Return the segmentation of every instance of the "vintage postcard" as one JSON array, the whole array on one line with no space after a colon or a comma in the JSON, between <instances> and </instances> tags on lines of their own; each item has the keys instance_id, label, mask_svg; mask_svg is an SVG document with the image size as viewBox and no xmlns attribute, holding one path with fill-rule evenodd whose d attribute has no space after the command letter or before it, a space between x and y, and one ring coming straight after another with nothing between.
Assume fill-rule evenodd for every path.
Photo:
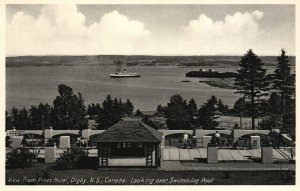
<instances>
[{"instance_id":1,"label":"vintage postcard","mask_svg":"<svg viewBox=\"0 0 300 191\"><path fill-rule=\"evenodd\" d=\"M159 3L86 3L82 2L48 3L41 1L26 3L10 3L6 1L2 8L4 18L1 22L4 53L3 57L4 95L5 121L3 131L5 142L3 157L3 180L6 189L15 190L21 185L32 186L49 185L48 190L54 185L93 185L93 189L102 189L102 185L147 185L148 190L154 185L192 185L194 189L215 185L290 185L293 190L296 184L296 83L296 26L297 6L294 1L282 3L268 1L264 4L258 3L206 3L193 2L185 4Z\"/></svg>"}]
</instances>

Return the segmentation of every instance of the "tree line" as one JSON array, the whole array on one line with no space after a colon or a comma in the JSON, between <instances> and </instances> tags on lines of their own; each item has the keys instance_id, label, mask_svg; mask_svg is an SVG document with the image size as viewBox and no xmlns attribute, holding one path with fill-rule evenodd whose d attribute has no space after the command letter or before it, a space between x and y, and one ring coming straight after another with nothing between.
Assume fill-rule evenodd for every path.
<instances>
[{"instance_id":1,"label":"tree line","mask_svg":"<svg viewBox=\"0 0 300 191\"><path fill-rule=\"evenodd\" d=\"M202 105L198 108L198 107L194 99L190 99L188 102L184 99L178 94L171 96L169 101L166 106L158 105L157 112L165 114L167 127L170 129L192 129L196 128L209 129L214 129L219 123L215 119L219 118L215 116L218 114L223 115L229 111L228 106L223 103L221 99L217 99L215 96L211 96L207 101L207 102ZM148 120L145 121L148 122ZM154 125L156 124L151 124Z\"/></svg>"},{"instance_id":2,"label":"tree line","mask_svg":"<svg viewBox=\"0 0 300 191\"><path fill-rule=\"evenodd\" d=\"M128 98L124 103L121 98L117 98L111 99L113 98L109 95L108 95L102 104L102 108L98 103L96 104L92 104L88 105L88 107L87 112L91 119L95 119L95 120L98 124L98 128L101 129L106 129L113 125L119 121L124 117L133 115L134 107L134 106L130 100Z\"/></svg>"},{"instance_id":3,"label":"tree line","mask_svg":"<svg viewBox=\"0 0 300 191\"><path fill-rule=\"evenodd\" d=\"M103 102L102 107L98 104L89 104L87 108L86 107L81 93L75 94L73 93L73 89L66 85L62 84L57 86L59 95L54 99L52 106L47 103L41 103L37 106L32 105L30 109L23 108L19 109L12 107L10 116L6 110L6 129L11 129L14 127L19 130L38 129L53 127L53 129L84 129L88 128L88 118L95 119L98 124L98 129L106 129L117 122L123 117L132 115L134 109L133 105L128 98L126 102L122 102L121 98L117 99L117 98L112 99L109 94Z\"/></svg>"}]
</instances>

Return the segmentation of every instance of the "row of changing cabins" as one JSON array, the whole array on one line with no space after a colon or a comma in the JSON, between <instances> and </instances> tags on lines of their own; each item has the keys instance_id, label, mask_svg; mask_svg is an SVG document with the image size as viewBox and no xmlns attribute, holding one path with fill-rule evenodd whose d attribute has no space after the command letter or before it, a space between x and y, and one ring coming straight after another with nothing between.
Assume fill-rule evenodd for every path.
<instances>
[{"instance_id":1,"label":"row of changing cabins","mask_svg":"<svg viewBox=\"0 0 300 191\"><path fill-rule=\"evenodd\" d=\"M211 136L204 136L204 131L199 130L196 134L196 136L201 136L203 141L201 146L205 148L187 149L183 149L169 148L164 145L166 135L170 134L170 131L162 130L156 130L145 124L140 121L132 121L121 121L99 134L94 140L97 145L97 154L99 167L124 166L135 166L156 167L160 167L163 160L172 160L172 158L178 160L196 160L199 155L199 159L206 159L207 163L218 163L224 156L243 157L247 156L247 151L228 150L219 149L214 145L210 145ZM59 148L55 146L45 147L44 151L45 163L54 163L57 157L58 152L70 147L70 136L61 136ZM251 143L256 149L252 151L261 154L261 163L273 163L273 148L269 146L260 147L260 136L251 136ZM22 138L18 136L14 136L12 139L15 146L16 147L20 146ZM51 138L53 135L53 130L51 129L44 133L45 138ZM240 136L244 133L241 132L235 133L235 137ZM180 153L187 153L181 155L185 157L180 158ZM263 131L262 133L266 134L270 131ZM240 154L232 155L237 152ZM229 132L220 132L224 134ZM89 133L85 136L90 136Z\"/></svg>"}]
</instances>

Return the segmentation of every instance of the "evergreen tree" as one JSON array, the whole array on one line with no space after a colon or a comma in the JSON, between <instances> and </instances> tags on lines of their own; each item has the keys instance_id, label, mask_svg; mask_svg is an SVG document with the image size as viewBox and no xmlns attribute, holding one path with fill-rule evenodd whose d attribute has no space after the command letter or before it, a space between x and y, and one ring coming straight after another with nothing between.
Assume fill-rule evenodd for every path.
<instances>
[{"instance_id":1,"label":"evergreen tree","mask_svg":"<svg viewBox=\"0 0 300 191\"><path fill-rule=\"evenodd\" d=\"M215 96L212 96L208 101L201 106L198 112L197 125L203 129L215 129L219 124L219 122L215 121L218 117L216 117L217 107L218 100L217 100Z\"/></svg>"},{"instance_id":2,"label":"evergreen tree","mask_svg":"<svg viewBox=\"0 0 300 191\"><path fill-rule=\"evenodd\" d=\"M187 110L190 123L194 128L195 126L195 120L194 116L195 118L198 114L198 110L197 105L194 99L191 99L188 104L187 106Z\"/></svg>"},{"instance_id":3,"label":"evergreen tree","mask_svg":"<svg viewBox=\"0 0 300 191\"><path fill-rule=\"evenodd\" d=\"M98 128L101 129L106 129L111 126L115 122L112 122L112 117L113 100L112 100L110 95L108 95L104 101L103 101L101 110L100 111L97 116L96 122L99 124Z\"/></svg>"},{"instance_id":4,"label":"evergreen tree","mask_svg":"<svg viewBox=\"0 0 300 191\"><path fill-rule=\"evenodd\" d=\"M40 103L37 107L32 105L30 111L29 109L32 126L32 129L38 129L40 130L46 127L50 127L51 125L51 113L52 107L46 103L47 104L44 104Z\"/></svg>"},{"instance_id":5,"label":"evergreen tree","mask_svg":"<svg viewBox=\"0 0 300 191\"><path fill-rule=\"evenodd\" d=\"M5 125L5 131L10 130L13 128L13 121L11 116L9 116L7 111L5 111L5 118L6 116Z\"/></svg>"},{"instance_id":6,"label":"evergreen tree","mask_svg":"<svg viewBox=\"0 0 300 191\"><path fill-rule=\"evenodd\" d=\"M138 109L137 109L135 113L135 116L143 116L142 112Z\"/></svg>"},{"instance_id":7,"label":"evergreen tree","mask_svg":"<svg viewBox=\"0 0 300 191\"><path fill-rule=\"evenodd\" d=\"M58 88L59 96L56 97L53 103L52 117L53 123L53 128L58 129L83 129L87 127L88 126L88 122L86 118L87 113L81 93L78 93L78 95L74 95L73 93L73 89L70 87L63 84L62 84L58 86Z\"/></svg>"},{"instance_id":8,"label":"evergreen tree","mask_svg":"<svg viewBox=\"0 0 300 191\"><path fill-rule=\"evenodd\" d=\"M253 53L251 49L241 58L240 68L236 77L235 82L235 86L237 91L234 93L239 93L243 95L246 99L250 100L250 110L252 121L252 128L255 129L255 118L258 117L258 113L262 97L267 95L266 92L269 84L268 80L266 76L266 69L263 68L263 63L260 58L259 58Z\"/></svg>"},{"instance_id":9,"label":"evergreen tree","mask_svg":"<svg viewBox=\"0 0 300 191\"><path fill-rule=\"evenodd\" d=\"M93 102L92 104L89 104L87 109L87 113L91 119L94 119L99 112L100 112L101 108L100 104L98 103L96 103L96 106Z\"/></svg>"},{"instance_id":10,"label":"evergreen tree","mask_svg":"<svg viewBox=\"0 0 300 191\"><path fill-rule=\"evenodd\" d=\"M113 101L111 97L111 95L107 95L106 99L103 101L102 106L103 110L104 108L107 109L112 109L113 105Z\"/></svg>"},{"instance_id":11,"label":"evergreen tree","mask_svg":"<svg viewBox=\"0 0 300 191\"><path fill-rule=\"evenodd\" d=\"M219 99L217 104L218 106L218 111L223 114L227 113L228 111L229 110L227 105L224 105L224 104L221 99Z\"/></svg>"},{"instance_id":12,"label":"evergreen tree","mask_svg":"<svg viewBox=\"0 0 300 191\"><path fill-rule=\"evenodd\" d=\"M11 111L12 124L14 128L18 129L20 126L19 114L19 110L17 108L13 107Z\"/></svg>"},{"instance_id":13,"label":"evergreen tree","mask_svg":"<svg viewBox=\"0 0 300 191\"><path fill-rule=\"evenodd\" d=\"M134 108L133 104L131 103L129 99L128 98L125 104L124 103L125 107L125 113L127 116L131 116L133 114Z\"/></svg>"},{"instance_id":14,"label":"evergreen tree","mask_svg":"<svg viewBox=\"0 0 300 191\"><path fill-rule=\"evenodd\" d=\"M243 98L239 98L234 104L233 110L235 115L241 116L248 117L250 112L249 111L250 106L249 101L246 101L245 97L241 97Z\"/></svg>"},{"instance_id":15,"label":"evergreen tree","mask_svg":"<svg viewBox=\"0 0 300 191\"><path fill-rule=\"evenodd\" d=\"M89 117L93 119L97 113L96 110L96 106L93 102L92 104L89 104L87 108L87 113L89 116Z\"/></svg>"},{"instance_id":16,"label":"evergreen tree","mask_svg":"<svg viewBox=\"0 0 300 191\"><path fill-rule=\"evenodd\" d=\"M296 137L295 130L296 125L295 120L296 119L295 110L296 106L295 99L288 99L286 105L286 119L285 124L286 122L285 129L284 128L283 131L291 135L292 138L295 142L295 135Z\"/></svg>"},{"instance_id":17,"label":"evergreen tree","mask_svg":"<svg viewBox=\"0 0 300 191\"><path fill-rule=\"evenodd\" d=\"M277 118L279 117L275 115L271 115L271 116L264 118L259 124L260 129L266 130L279 129L281 126L281 122L280 118Z\"/></svg>"},{"instance_id":18,"label":"evergreen tree","mask_svg":"<svg viewBox=\"0 0 300 191\"><path fill-rule=\"evenodd\" d=\"M118 100L118 104L117 102L116 107L120 110L120 114L118 115L122 116L125 116L126 110L126 104L123 103L121 98L119 98ZM117 99L116 97L115 99Z\"/></svg>"},{"instance_id":19,"label":"evergreen tree","mask_svg":"<svg viewBox=\"0 0 300 191\"><path fill-rule=\"evenodd\" d=\"M277 66L274 72L273 83L273 87L278 94L280 95L281 99L281 105L280 103L282 122L282 130L285 130L284 131L288 128L289 124L287 122L295 119L290 119L288 120L286 119L290 116L293 118L293 114L291 113L295 112L295 108L289 106L288 103L291 103L293 106L292 101L295 97L295 84L294 86L295 81L294 76L291 74L290 69L291 71L290 66L288 58L286 55L284 50L282 50L281 56L277 57Z\"/></svg>"},{"instance_id":20,"label":"evergreen tree","mask_svg":"<svg viewBox=\"0 0 300 191\"><path fill-rule=\"evenodd\" d=\"M123 105L121 100L116 98L113 101L110 95L108 95L102 104L102 107L99 113L98 113L96 122L100 125L97 127L100 129L106 129L110 127L116 123L121 119L123 115L122 116Z\"/></svg>"},{"instance_id":21,"label":"evergreen tree","mask_svg":"<svg viewBox=\"0 0 300 191\"><path fill-rule=\"evenodd\" d=\"M101 111L101 107L99 103L98 102L95 106L95 115L96 115Z\"/></svg>"},{"instance_id":22,"label":"evergreen tree","mask_svg":"<svg viewBox=\"0 0 300 191\"><path fill-rule=\"evenodd\" d=\"M88 104L87 110L87 114L90 116L92 116L93 111L92 110L92 105L94 104Z\"/></svg>"},{"instance_id":23,"label":"evergreen tree","mask_svg":"<svg viewBox=\"0 0 300 191\"><path fill-rule=\"evenodd\" d=\"M123 116L124 118L125 108L124 104L123 104L121 99L114 98L113 102L112 117L114 121L117 120L119 121Z\"/></svg>"},{"instance_id":24,"label":"evergreen tree","mask_svg":"<svg viewBox=\"0 0 300 191\"><path fill-rule=\"evenodd\" d=\"M188 113L186 100L184 100L179 94L171 96L169 104L168 102L165 110L166 118L167 118L166 122L169 129L190 129L190 120L189 113Z\"/></svg>"},{"instance_id":25,"label":"evergreen tree","mask_svg":"<svg viewBox=\"0 0 300 191\"><path fill-rule=\"evenodd\" d=\"M275 114L278 115L282 112L282 101L281 97L278 93L274 92L273 93L272 92L268 101L268 105L267 110L266 112L273 115Z\"/></svg>"},{"instance_id":26,"label":"evergreen tree","mask_svg":"<svg viewBox=\"0 0 300 191\"><path fill-rule=\"evenodd\" d=\"M71 118L75 129L84 129L88 127L87 111L84 102L84 100L81 93L79 91L77 98L78 96L77 103L75 103L73 108L74 112L73 113L73 118Z\"/></svg>"},{"instance_id":27,"label":"evergreen tree","mask_svg":"<svg viewBox=\"0 0 300 191\"><path fill-rule=\"evenodd\" d=\"M197 105L194 99L191 99L188 104L187 107L189 114L189 115L193 116L197 115L197 111L198 111Z\"/></svg>"},{"instance_id":28,"label":"evergreen tree","mask_svg":"<svg viewBox=\"0 0 300 191\"><path fill-rule=\"evenodd\" d=\"M157 112L161 113L165 113L166 107L163 107L160 103L157 107Z\"/></svg>"},{"instance_id":29,"label":"evergreen tree","mask_svg":"<svg viewBox=\"0 0 300 191\"><path fill-rule=\"evenodd\" d=\"M31 126L29 113L25 108L24 106L23 109L22 108L19 112L18 118L19 122L19 126L16 126L16 129L23 130L27 130L31 129Z\"/></svg>"}]
</instances>

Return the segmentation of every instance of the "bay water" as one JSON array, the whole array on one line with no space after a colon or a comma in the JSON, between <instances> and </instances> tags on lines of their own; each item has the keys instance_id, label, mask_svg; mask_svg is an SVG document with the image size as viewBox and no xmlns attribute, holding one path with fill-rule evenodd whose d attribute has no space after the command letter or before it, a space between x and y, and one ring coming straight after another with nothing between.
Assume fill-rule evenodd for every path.
<instances>
[{"instance_id":1,"label":"bay water","mask_svg":"<svg viewBox=\"0 0 300 191\"><path fill-rule=\"evenodd\" d=\"M221 99L227 105L232 106L241 95L233 93L236 90L211 87L203 83L199 83L200 78L189 78L185 77L185 73L190 71L199 70L200 67L158 66L134 66L126 68L128 72L137 72L141 74L141 78L110 78L109 74L116 72L118 67L109 65L111 66L39 66L17 67L6 67L6 109L9 110L13 107L21 108L24 107L28 108L32 105L37 105L40 103L48 103L52 105L53 101L58 94L58 84L65 84L73 88L73 93L81 92L86 104L95 103L102 103L109 93L112 97L119 97L123 100L130 99L136 109L145 110L155 110L158 104L166 105L172 95L176 94L180 94L183 98L188 100L194 98L199 107L213 95ZM236 71L237 67L220 67L212 69L219 71ZM209 67L201 67L202 69L209 69ZM191 82L181 82L187 80Z\"/></svg>"}]
</instances>

